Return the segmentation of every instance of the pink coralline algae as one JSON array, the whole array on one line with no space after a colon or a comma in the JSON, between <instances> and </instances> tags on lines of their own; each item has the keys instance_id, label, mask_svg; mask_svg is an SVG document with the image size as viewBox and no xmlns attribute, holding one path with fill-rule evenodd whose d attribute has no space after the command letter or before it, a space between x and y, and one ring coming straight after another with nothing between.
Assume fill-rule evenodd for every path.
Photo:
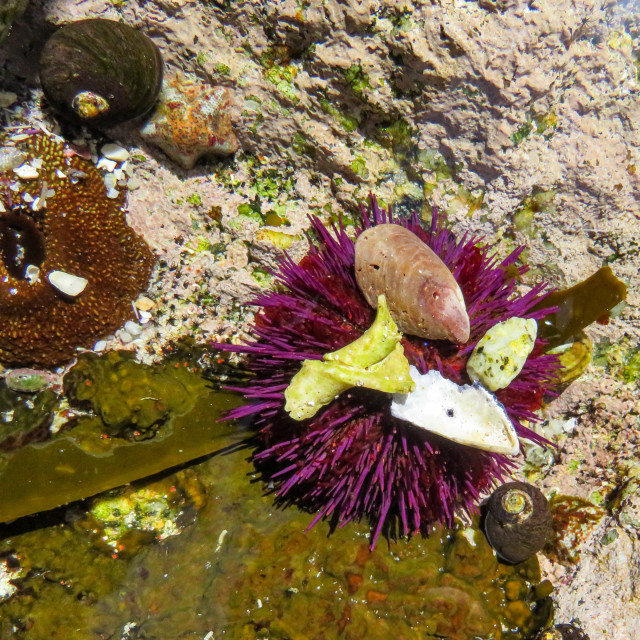
<instances>
[{"instance_id":1,"label":"pink coralline algae","mask_svg":"<svg viewBox=\"0 0 640 640\"><path fill-rule=\"evenodd\" d=\"M162 150L175 162L185 169L191 169L200 158L206 155L231 155L238 150L238 142L232 128L229 110L231 99L230 93L226 88L202 83L190 83L177 77L164 83L156 110L141 131L142 136L149 142Z\"/></svg>"},{"instance_id":2,"label":"pink coralline algae","mask_svg":"<svg viewBox=\"0 0 640 640\"><path fill-rule=\"evenodd\" d=\"M313 244L299 265L285 255L275 275L280 286L259 296L253 303L260 308L253 329L254 342L244 345L223 345L223 349L247 354L246 367L253 375L245 387L238 389L248 402L229 414L236 418L252 417L261 444L253 458L276 493L279 504L294 504L317 513L310 526L327 517L334 526L367 517L372 527L372 546L380 534L401 535L427 531L436 523L452 526L457 513L475 513L481 493L489 491L510 474L515 462L507 456L462 445L395 418L390 413L391 395L364 388L353 388L339 396L308 420L294 421L284 410L284 392L305 359L317 359L357 339L372 323L375 313L357 286L354 265L354 242L341 224L331 232L316 218L312 218ZM491 254L478 238L458 236L444 227L442 219L434 212L431 223L424 229L417 215L404 219L379 208L373 197L369 210L362 207L362 224L355 234L380 224L396 224L411 230L436 253L453 274L464 296L470 321L470 340L462 345L404 335L401 343L407 358L422 374L432 369L459 385L470 383L465 365L479 339L494 325L513 316L540 319L549 311L532 309L544 296L545 285L540 283L523 295L517 292L517 280L528 268L515 265L524 247L518 248L503 260ZM524 424L537 421L536 413L557 369L557 358L543 353L544 342L537 341L520 374L507 387L495 393L520 437L540 442L541 438Z\"/></svg>"}]
</instances>

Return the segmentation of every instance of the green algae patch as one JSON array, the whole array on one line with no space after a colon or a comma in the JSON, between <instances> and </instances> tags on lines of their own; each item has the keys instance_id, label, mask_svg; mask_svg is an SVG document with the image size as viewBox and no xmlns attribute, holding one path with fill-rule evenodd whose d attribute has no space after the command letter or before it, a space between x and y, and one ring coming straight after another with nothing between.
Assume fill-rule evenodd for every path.
<instances>
[{"instance_id":1,"label":"green algae patch","mask_svg":"<svg viewBox=\"0 0 640 640\"><path fill-rule=\"evenodd\" d=\"M193 470L188 468L153 481L143 481L108 491L90 500L87 512L74 521L74 527L90 535L98 549L103 549L114 557L132 556L139 552L143 545L178 535L188 526L193 523L206 500L206 490Z\"/></svg>"},{"instance_id":2,"label":"green algae patch","mask_svg":"<svg viewBox=\"0 0 640 640\"><path fill-rule=\"evenodd\" d=\"M35 394L31 392L23 393L10 389L4 381L0 381L0 451L11 451L28 443L40 441L47 437L55 408L58 404L58 396L52 389L45 389Z\"/></svg>"},{"instance_id":3,"label":"green algae patch","mask_svg":"<svg viewBox=\"0 0 640 640\"><path fill-rule=\"evenodd\" d=\"M232 429L231 424L219 422L223 414L239 404L240 398L234 394L211 389L211 383L186 362L169 362L153 367L135 362L128 353L113 352L103 356L84 353L65 378L65 389L71 402L89 411L46 441L26 445L0 458L0 522L50 509L153 474L210 453L218 448L220 437Z\"/></svg>"},{"instance_id":4,"label":"green algae patch","mask_svg":"<svg viewBox=\"0 0 640 640\"><path fill-rule=\"evenodd\" d=\"M400 637L410 640L434 640L438 638L523 640L550 622L550 583L542 582L536 557L514 567L500 563L477 526L434 530L429 537L381 541L372 552L369 548L369 526L351 524L333 531L325 521L306 531L312 516L294 508L275 509L258 478L246 449L229 450L237 441L237 434L219 439L221 452L190 468L188 477L180 472L94 498L83 515L77 505L67 511L65 524L41 525L23 534L0 528L0 554L11 550L26 571L14 596L0 604L0 636L24 640L50 640L53 629L64 640L125 636L125 632L150 638L205 638L208 633L231 640L258 639L386 640ZM178 521L176 535L164 535L168 528L153 524L142 538L132 539L128 533L146 527L146 518L154 509L142 508L133 516L129 505L118 513L114 501L124 498L124 504L166 495L172 486L185 493L181 509L192 516L187 527ZM162 512L162 517L176 522L174 514Z\"/></svg>"}]
</instances>

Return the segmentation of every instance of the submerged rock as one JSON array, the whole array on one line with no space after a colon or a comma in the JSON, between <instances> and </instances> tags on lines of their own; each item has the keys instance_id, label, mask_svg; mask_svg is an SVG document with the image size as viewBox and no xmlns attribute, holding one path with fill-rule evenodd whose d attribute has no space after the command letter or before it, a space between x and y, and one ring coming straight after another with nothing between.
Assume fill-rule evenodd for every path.
<instances>
[{"instance_id":1,"label":"submerged rock","mask_svg":"<svg viewBox=\"0 0 640 640\"><path fill-rule=\"evenodd\" d=\"M148 539L124 540L125 548L116 560L110 559L115 548L98 543L99 530L87 526L93 517L11 536L3 542L22 556L24 564L40 567L21 582L21 587L0 610L0 636L27 616L30 621L29 640L46 639L54 623L67 640L84 640L96 628L108 633L138 622L141 609L145 612L145 633L150 637L206 637L214 619L216 633L232 640L250 638L384 640L391 638L446 638L460 640L524 640L551 623L551 584L540 581L540 569L535 557L514 567L500 563L477 526L433 530L429 537L392 540L369 550L366 526L350 524L328 535L328 523L304 532L309 516L294 509L276 510L258 482L247 482L247 476L255 477L245 449L210 458L193 469L208 493L207 501L193 507L197 518L181 536L169 536L153 544L143 544L158 537L160 529L147 531ZM178 474L161 481L163 487L180 487L191 480ZM139 485L131 494L148 495L162 485ZM124 514L115 514L113 531L119 530ZM186 504L200 493L187 490Z\"/></svg>"},{"instance_id":2,"label":"submerged rock","mask_svg":"<svg viewBox=\"0 0 640 640\"><path fill-rule=\"evenodd\" d=\"M189 362L173 360L153 367L135 362L131 353L112 352L100 357L90 352L83 355L64 378L64 388L71 404L83 411L53 435L48 431L58 396L48 389L35 396L31 395L20 404L7 404L0 391L0 409L5 419L1 448L11 449L11 453L0 459L0 522L50 509L153 474L210 453L218 448L218 438L229 431L229 425L221 420L222 414L237 405L236 397L230 392L213 390L210 378L215 376L217 367L210 367L207 380Z\"/></svg>"}]
</instances>

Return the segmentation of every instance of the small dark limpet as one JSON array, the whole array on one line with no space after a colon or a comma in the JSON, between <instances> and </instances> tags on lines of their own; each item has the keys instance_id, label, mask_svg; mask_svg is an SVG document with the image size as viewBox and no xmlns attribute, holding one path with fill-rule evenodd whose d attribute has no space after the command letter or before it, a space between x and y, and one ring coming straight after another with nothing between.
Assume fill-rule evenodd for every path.
<instances>
[{"instance_id":1,"label":"small dark limpet","mask_svg":"<svg viewBox=\"0 0 640 640\"><path fill-rule=\"evenodd\" d=\"M509 563L519 563L532 556L545 546L552 532L552 516L546 499L540 490L532 485L521 482L511 482L503 485L491 494L486 504L484 529L487 539L500 558Z\"/></svg>"},{"instance_id":2,"label":"small dark limpet","mask_svg":"<svg viewBox=\"0 0 640 640\"><path fill-rule=\"evenodd\" d=\"M73 121L94 126L112 126L143 115L149 111L156 102L162 83L163 63L159 50L152 40L139 31L123 23L102 19L88 19L67 24L58 29L45 44L40 60L40 78L45 95L49 101L60 113Z\"/></svg>"}]
</instances>

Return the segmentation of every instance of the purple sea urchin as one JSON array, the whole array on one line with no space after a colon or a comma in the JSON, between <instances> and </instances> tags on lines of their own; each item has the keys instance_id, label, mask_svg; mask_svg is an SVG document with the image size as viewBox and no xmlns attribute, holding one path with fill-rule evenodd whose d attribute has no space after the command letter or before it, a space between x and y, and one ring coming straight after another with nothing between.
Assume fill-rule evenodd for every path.
<instances>
[{"instance_id":1,"label":"purple sea urchin","mask_svg":"<svg viewBox=\"0 0 640 640\"><path fill-rule=\"evenodd\" d=\"M284 410L284 392L304 360L315 360L357 339L372 323L375 313L358 288L354 268L354 243L341 224L330 232L314 217L311 226L317 239L299 265L285 255L276 274L280 289L262 294L254 303L261 308L253 328L255 341L246 345L224 345L225 349L247 354L247 368L255 375L241 391L248 403L229 414L236 419L252 415L263 447L253 457L273 485L280 503L294 503L317 512L312 524L328 516L335 526L367 516L372 526L372 545L383 529L405 535L415 531L426 532L434 522L451 526L457 511L475 512L480 494L493 488L514 465L506 456L461 445L391 416L391 395L358 387L343 393L308 420L294 421ZM407 219L394 218L390 210L381 210L373 196L369 210L362 207L362 228L356 229L356 235L378 224L398 224L412 231L434 251L452 272L463 293L470 321L470 340L462 345L404 335L401 342L407 359L422 373L433 369L459 385L470 382L464 366L478 341L492 325L512 317L542 319L548 310L531 310L543 298L543 283L520 296L516 291L516 280L527 268L515 266L522 247L500 261L477 238L457 237L445 227L435 211L430 225L425 230L416 214ZM555 356L544 355L541 341L537 341L519 376L494 396L502 403L519 436L540 440L523 422L533 420L558 363Z\"/></svg>"}]
</instances>

